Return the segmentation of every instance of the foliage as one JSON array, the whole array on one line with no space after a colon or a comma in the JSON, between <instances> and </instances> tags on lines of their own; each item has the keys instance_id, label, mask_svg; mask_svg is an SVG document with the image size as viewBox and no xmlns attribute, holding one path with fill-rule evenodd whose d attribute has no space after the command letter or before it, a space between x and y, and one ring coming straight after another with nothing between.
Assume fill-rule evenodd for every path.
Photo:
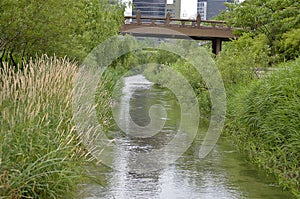
<instances>
[{"instance_id":1,"label":"foliage","mask_svg":"<svg viewBox=\"0 0 300 199\"><path fill-rule=\"evenodd\" d=\"M108 38L114 35L118 34L120 26L123 22L124 5L121 4L114 0L113 1L109 0L91 0L87 1L76 1L79 5L79 9L84 11L80 15L81 20L80 24L76 24L77 28L75 31L75 37L76 45L80 45L83 47L84 57L88 53L103 41Z\"/></svg>"},{"instance_id":2,"label":"foliage","mask_svg":"<svg viewBox=\"0 0 300 199\"><path fill-rule=\"evenodd\" d=\"M112 57L117 57L117 53L122 55L116 59L110 66L121 71L122 73L124 69L128 69L133 68L133 67L138 65L139 63L141 51L139 50L134 50L139 47L136 38L132 36L126 35L124 35L120 43L114 42L115 46L114 51L109 53L114 56ZM126 52L128 53L123 53Z\"/></svg>"},{"instance_id":3,"label":"foliage","mask_svg":"<svg viewBox=\"0 0 300 199\"><path fill-rule=\"evenodd\" d=\"M300 28L296 29L293 29L283 34L281 40L280 39L279 49L280 47L279 51L281 52L281 56L289 60L290 59L296 58L299 57L300 53Z\"/></svg>"},{"instance_id":4,"label":"foliage","mask_svg":"<svg viewBox=\"0 0 300 199\"><path fill-rule=\"evenodd\" d=\"M170 67L172 70L177 72L185 78L188 82L192 88L197 97L199 105L200 114L203 121L207 121L210 115L211 110L211 106L210 95L206 84L201 75L194 66L185 59L183 57L188 57L190 61L195 58L193 56L200 55L196 53L200 50L200 47L193 42L181 40L177 40L176 45L165 42L161 42L161 47L166 50L156 50L154 53L153 51L148 59L149 63L156 63L144 70L144 74L150 81L159 83L159 85L163 85L168 83L174 85L178 88L182 88L182 83L179 77L173 76L170 79L169 72L165 67ZM176 47L181 49L177 50L181 53L182 57L178 55L173 53L172 54L172 50L168 51L167 49Z\"/></svg>"},{"instance_id":5,"label":"foliage","mask_svg":"<svg viewBox=\"0 0 300 199\"><path fill-rule=\"evenodd\" d=\"M15 1L7 0L0 1L0 64L3 61L9 61L15 66L23 60L28 60L37 54L40 55L45 53L51 55L55 54L60 57L67 56L72 59L76 58L80 61L97 45L108 37L117 33L120 25L122 23L123 7L118 4L112 4L107 0L91 0L87 1L83 0L77 1L73 0L69 1L59 1L51 0L47 1L41 0L19 0Z\"/></svg>"},{"instance_id":6,"label":"foliage","mask_svg":"<svg viewBox=\"0 0 300 199\"><path fill-rule=\"evenodd\" d=\"M272 55L276 55L280 53L278 49L284 50L280 46L281 42L278 42L284 33L300 27L300 4L298 0L246 0L240 4L226 4L230 10L224 14L223 18L228 20L233 26L243 28L244 30L248 30L256 34L262 34L266 35L268 39L268 43L270 46L272 51ZM285 57L290 59L294 59L296 57Z\"/></svg>"},{"instance_id":7,"label":"foliage","mask_svg":"<svg viewBox=\"0 0 300 199\"><path fill-rule=\"evenodd\" d=\"M226 87L228 99L228 112L226 124L226 131L233 137L235 142L243 151L247 152L250 159L259 165L277 176L282 187L291 189L296 196L300 197L299 178L299 156L296 151L299 151L299 135L300 129L299 122L299 100L300 96L299 89L299 68L300 60L295 58L299 57L299 29L300 25L299 2L294 0L246 0L239 5L233 4L227 4L229 11L220 16L222 19L229 20L233 26L243 28L244 34L237 40L224 45L223 51L217 58L217 64L222 74L224 82ZM264 72L262 76L254 72L262 71L268 71L269 67L284 61L295 59L296 61L283 64L283 68L270 75L269 72Z\"/></svg>"},{"instance_id":8,"label":"foliage","mask_svg":"<svg viewBox=\"0 0 300 199\"><path fill-rule=\"evenodd\" d=\"M253 80L253 79L257 79L255 72L258 69L262 69L267 68L272 59L269 57L270 49L267 43L267 38L262 34L254 38L248 33L240 37L239 40L234 40L226 45L223 50L217 58L216 62L223 79L224 83L227 88L234 86L238 84L247 84Z\"/></svg>"},{"instance_id":9,"label":"foliage","mask_svg":"<svg viewBox=\"0 0 300 199\"><path fill-rule=\"evenodd\" d=\"M82 155L88 154L80 147L80 141L76 132L75 126L72 122L72 91L74 78L77 70L76 64L65 59L50 58L45 56L35 60L31 60L28 64L24 64L23 70L15 70L5 63L3 68L0 71L0 119L1 123L0 128L0 197L11 198L56 198L65 196L68 192L72 191L84 175L83 166L86 162Z\"/></svg>"},{"instance_id":10,"label":"foliage","mask_svg":"<svg viewBox=\"0 0 300 199\"><path fill-rule=\"evenodd\" d=\"M291 62L285 64L277 71L256 82L241 89L237 89L234 97L229 99L229 117L227 123L227 128L235 139L241 149L247 152L251 159L260 166L275 174L278 178L280 183L283 187L291 189L296 196L300 197L300 183L299 179L300 173L299 163L300 159L299 153L300 149L300 127L299 123L300 117L300 68L300 58L295 61Z\"/></svg>"}]
</instances>

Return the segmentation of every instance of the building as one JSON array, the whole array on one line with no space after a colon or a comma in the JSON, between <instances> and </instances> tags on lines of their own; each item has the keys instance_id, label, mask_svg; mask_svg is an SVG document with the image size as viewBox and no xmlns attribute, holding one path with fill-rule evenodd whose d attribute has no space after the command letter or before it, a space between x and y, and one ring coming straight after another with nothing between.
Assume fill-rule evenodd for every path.
<instances>
[{"instance_id":1,"label":"building","mask_svg":"<svg viewBox=\"0 0 300 199\"><path fill-rule=\"evenodd\" d=\"M165 17L166 15L166 9L167 5L166 0L134 0L132 1L133 5L132 15L136 15L137 10L140 10L142 16L151 17Z\"/></svg>"},{"instance_id":2,"label":"building","mask_svg":"<svg viewBox=\"0 0 300 199\"><path fill-rule=\"evenodd\" d=\"M122 0L122 3L125 3L126 7L124 12L124 16L132 16L132 0Z\"/></svg>"},{"instance_id":3,"label":"building","mask_svg":"<svg viewBox=\"0 0 300 199\"><path fill-rule=\"evenodd\" d=\"M168 13L169 11L171 18L180 18L181 4L181 0L168 0L167 3L167 11Z\"/></svg>"},{"instance_id":4,"label":"building","mask_svg":"<svg viewBox=\"0 0 300 199\"><path fill-rule=\"evenodd\" d=\"M202 20L206 20L207 18L207 2L205 1L200 1L198 0L197 5L197 14L200 14Z\"/></svg>"},{"instance_id":5,"label":"building","mask_svg":"<svg viewBox=\"0 0 300 199\"><path fill-rule=\"evenodd\" d=\"M185 19L196 19L197 15L197 4L198 0L182 0L181 3L181 8L180 13L181 11L180 18Z\"/></svg>"},{"instance_id":6,"label":"building","mask_svg":"<svg viewBox=\"0 0 300 199\"><path fill-rule=\"evenodd\" d=\"M220 13L221 11L226 10L225 2L229 2L230 3L234 1L230 0L198 0L197 9L197 13L200 13L201 17L201 19L206 20L206 19L210 19L214 17Z\"/></svg>"}]
</instances>

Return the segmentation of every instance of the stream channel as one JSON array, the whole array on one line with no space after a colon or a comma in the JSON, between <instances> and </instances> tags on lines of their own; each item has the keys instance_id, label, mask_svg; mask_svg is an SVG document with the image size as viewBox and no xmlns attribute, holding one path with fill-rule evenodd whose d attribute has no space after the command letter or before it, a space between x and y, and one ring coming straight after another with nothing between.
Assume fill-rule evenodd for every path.
<instances>
[{"instance_id":1,"label":"stream channel","mask_svg":"<svg viewBox=\"0 0 300 199\"><path fill-rule=\"evenodd\" d=\"M122 90L123 94L119 100L117 108L121 117L126 124L130 114L133 121L140 126L145 126L150 123L149 108L155 104L159 104L165 108L167 115L166 121L164 127L156 135L145 138L131 137L119 130L114 130L114 136L115 140L113 158L112 169L107 166L91 167L91 173L96 176L98 183L94 183L90 182L83 185L83 189L80 193L80 198L89 199L103 198L107 199L120 198L136 198L141 199L152 198L171 199L182 198L187 199L191 198L208 199L287 199L292 197L288 192L284 192L276 183L276 180L248 162L245 155L237 151L230 139L221 136L217 144L209 155L203 159L198 158L199 145L202 143L197 136L192 144L187 151L180 156L175 162L162 169L142 172L136 172L134 164L138 164L135 158L137 153L146 153L155 148L159 148L163 147L172 139L178 128L180 121L180 106L176 103L176 99L168 89L159 87L151 83L141 75L135 75L124 78L124 86ZM199 127L199 132L204 131L208 128L203 127ZM167 157L162 157L152 161L158 161Z\"/></svg>"}]
</instances>

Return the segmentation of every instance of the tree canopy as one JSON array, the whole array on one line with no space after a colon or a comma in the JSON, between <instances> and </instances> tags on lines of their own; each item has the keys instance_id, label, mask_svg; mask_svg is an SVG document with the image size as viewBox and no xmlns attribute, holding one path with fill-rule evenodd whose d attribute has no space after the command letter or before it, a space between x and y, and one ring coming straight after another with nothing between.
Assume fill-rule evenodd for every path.
<instances>
[{"instance_id":1,"label":"tree canopy","mask_svg":"<svg viewBox=\"0 0 300 199\"><path fill-rule=\"evenodd\" d=\"M102 41L118 32L120 26L123 21L124 6L113 1L105 0L64 0L60 1L54 0L0 0L0 62L5 61L10 61L15 65L23 59L28 59L37 55L44 54L62 56L67 56L71 58L76 58L79 62L85 57L87 53Z\"/></svg>"},{"instance_id":2,"label":"tree canopy","mask_svg":"<svg viewBox=\"0 0 300 199\"><path fill-rule=\"evenodd\" d=\"M226 4L230 12L226 12L224 17L234 26L239 27L252 32L256 34L263 34L267 36L273 55L278 54L282 54L283 57L287 59L294 59L299 53L299 39L297 42L297 34L294 32L299 33L300 25L300 4L298 0L246 0L240 4ZM288 46L284 46L292 40L296 43L296 45Z\"/></svg>"}]
</instances>

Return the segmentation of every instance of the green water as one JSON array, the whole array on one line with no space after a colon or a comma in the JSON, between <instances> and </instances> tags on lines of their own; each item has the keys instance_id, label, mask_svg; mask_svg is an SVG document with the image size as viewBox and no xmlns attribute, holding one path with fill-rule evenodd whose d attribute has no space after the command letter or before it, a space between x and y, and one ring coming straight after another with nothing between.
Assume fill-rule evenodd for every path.
<instances>
[{"instance_id":1,"label":"green water","mask_svg":"<svg viewBox=\"0 0 300 199\"><path fill-rule=\"evenodd\" d=\"M152 85L140 76L127 79L125 86L127 89L122 89L126 94L117 102L117 110L122 114L127 111L135 123L141 126L145 126L150 123L149 108L154 104L160 104L167 112L167 118L163 118L166 122L163 128L155 135L145 138L139 138L133 137L119 130L115 130L110 133L115 137L115 142L111 168L104 165L90 168L91 173L96 177L98 183L94 183L90 182L80 186L80 198L92 199L93 198L164 198L186 198L221 199L280 199L293 198L290 194L281 190L273 177L268 175L254 166L247 162L246 157L235 149L229 138L221 137L213 150L205 159L198 159L198 152L202 140L201 136L196 136L195 140L188 150L178 158L176 162L170 163L167 167L154 170L136 170L136 164L148 165L153 163L145 162L142 160L137 161L136 154L149 153L154 149L163 148L173 138L180 123L180 105L177 104L174 97L167 89L163 89ZM164 160L171 154L165 154L152 161L157 162ZM125 114L122 119L126 124L129 116ZM205 132L206 127L200 127L198 132ZM126 87L126 84L130 84L132 86Z\"/></svg>"}]
</instances>

